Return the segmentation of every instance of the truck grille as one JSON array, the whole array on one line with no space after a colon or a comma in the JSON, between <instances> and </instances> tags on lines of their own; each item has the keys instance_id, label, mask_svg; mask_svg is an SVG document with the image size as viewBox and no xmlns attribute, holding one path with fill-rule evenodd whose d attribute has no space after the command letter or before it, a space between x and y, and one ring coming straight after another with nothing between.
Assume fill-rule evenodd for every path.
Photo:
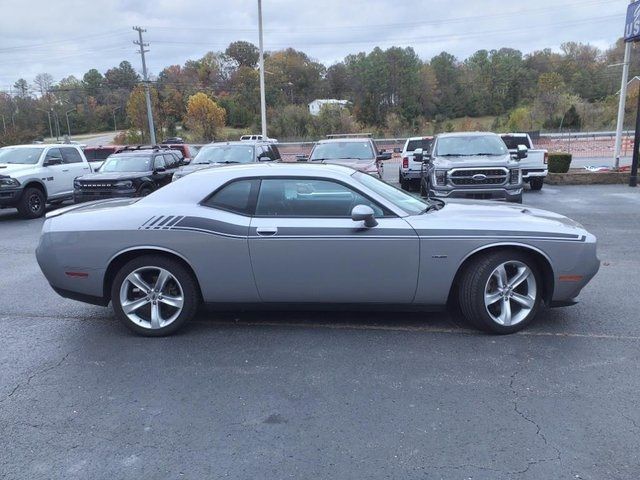
<instances>
[{"instance_id":1,"label":"truck grille","mask_svg":"<svg viewBox=\"0 0 640 480\"><path fill-rule=\"evenodd\" d=\"M81 182L80 185L82 190L94 191L98 191L111 190L114 186L112 182Z\"/></svg>"},{"instance_id":2,"label":"truck grille","mask_svg":"<svg viewBox=\"0 0 640 480\"><path fill-rule=\"evenodd\" d=\"M456 186L496 185L502 185L506 183L508 174L507 169L501 168L495 169L455 169L450 171L449 176L452 184Z\"/></svg>"}]
</instances>

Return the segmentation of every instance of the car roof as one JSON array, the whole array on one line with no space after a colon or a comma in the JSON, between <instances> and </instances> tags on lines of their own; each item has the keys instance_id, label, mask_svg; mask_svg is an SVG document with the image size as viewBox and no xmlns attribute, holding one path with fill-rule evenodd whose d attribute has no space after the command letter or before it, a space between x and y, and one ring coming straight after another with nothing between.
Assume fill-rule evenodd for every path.
<instances>
[{"instance_id":1,"label":"car roof","mask_svg":"<svg viewBox=\"0 0 640 480\"><path fill-rule=\"evenodd\" d=\"M217 146L244 146L267 145L271 146L275 144L270 142L262 140L242 140L244 141L237 140L239 141L215 142L210 143L204 145L204 147Z\"/></svg>"},{"instance_id":2,"label":"car roof","mask_svg":"<svg viewBox=\"0 0 640 480\"><path fill-rule=\"evenodd\" d=\"M80 148L79 145L75 144L21 144L19 145L6 145L2 148L6 147L15 148L40 148L57 147L55 148L61 147L65 147Z\"/></svg>"},{"instance_id":3,"label":"car roof","mask_svg":"<svg viewBox=\"0 0 640 480\"><path fill-rule=\"evenodd\" d=\"M491 136L499 136L492 132L481 132L475 131L477 132L459 132L441 133L436 136L440 138L455 137L468 137Z\"/></svg>"},{"instance_id":4,"label":"car roof","mask_svg":"<svg viewBox=\"0 0 640 480\"><path fill-rule=\"evenodd\" d=\"M411 141L426 140L431 140L435 137L431 136L417 136L415 137L411 137L407 138L407 141Z\"/></svg>"},{"instance_id":5,"label":"car roof","mask_svg":"<svg viewBox=\"0 0 640 480\"><path fill-rule=\"evenodd\" d=\"M231 165L218 168L209 168L200 170L189 175L210 176L215 176L224 173L225 175L232 172L240 176L263 175L289 175L293 176L304 175L302 176L324 175L328 172L350 175L357 170L347 166L326 163L293 163L265 162L263 163L253 163L237 165Z\"/></svg>"},{"instance_id":6,"label":"car roof","mask_svg":"<svg viewBox=\"0 0 640 480\"><path fill-rule=\"evenodd\" d=\"M125 149L115 153L118 155L126 154L129 155L149 155L155 153L160 153L162 154L167 153L171 154L173 152L168 149L143 149L129 150Z\"/></svg>"},{"instance_id":7,"label":"car roof","mask_svg":"<svg viewBox=\"0 0 640 480\"><path fill-rule=\"evenodd\" d=\"M340 137L342 138L335 138L319 140L317 143L319 144L332 143L344 143L348 142L352 143L357 142L368 141L366 142L372 141L372 139L368 137L350 137L344 138Z\"/></svg>"}]
</instances>

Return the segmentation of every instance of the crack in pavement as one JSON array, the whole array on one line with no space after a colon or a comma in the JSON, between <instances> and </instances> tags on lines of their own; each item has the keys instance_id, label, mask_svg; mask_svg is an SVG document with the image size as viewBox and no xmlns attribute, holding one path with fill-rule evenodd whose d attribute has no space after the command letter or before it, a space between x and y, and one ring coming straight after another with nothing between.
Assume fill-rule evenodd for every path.
<instances>
[{"instance_id":1,"label":"crack in pavement","mask_svg":"<svg viewBox=\"0 0 640 480\"><path fill-rule=\"evenodd\" d=\"M10 398L19 390L23 387L28 386L33 379L38 376L44 374L61 366L66 360L75 350L65 354L59 361L54 364L30 374L25 381L17 384L5 397L0 399L0 403L4 402Z\"/></svg>"}]
</instances>

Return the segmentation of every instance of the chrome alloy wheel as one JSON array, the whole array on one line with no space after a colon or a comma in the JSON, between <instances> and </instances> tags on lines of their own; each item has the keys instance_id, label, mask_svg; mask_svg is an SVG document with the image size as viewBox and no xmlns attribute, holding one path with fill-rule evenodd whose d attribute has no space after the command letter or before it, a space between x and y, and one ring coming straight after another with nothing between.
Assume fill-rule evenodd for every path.
<instances>
[{"instance_id":1,"label":"chrome alloy wheel","mask_svg":"<svg viewBox=\"0 0 640 480\"><path fill-rule=\"evenodd\" d=\"M145 266L135 270L126 277L121 286L119 296L122 309L126 316L134 323L144 328L151 329L160 329L173 323L183 310L184 302L184 293L182 287L176 277L167 270L159 267Z\"/></svg>"},{"instance_id":2,"label":"chrome alloy wheel","mask_svg":"<svg viewBox=\"0 0 640 480\"><path fill-rule=\"evenodd\" d=\"M491 318L498 324L504 326L514 326L526 319L535 306L537 297L537 286L534 273L527 265L519 261L507 261L496 267L490 275L485 287L484 296L485 307Z\"/></svg>"},{"instance_id":3,"label":"chrome alloy wheel","mask_svg":"<svg viewBox=\"0 0 640 480\"><path fill-rule=\"evenodd\" d=\"M28 200L28 204L30 209L33 213L37 213L41 210L42 206L42 202L39 195L35 194L30 195Z\"/></svg>"}]
</instances>

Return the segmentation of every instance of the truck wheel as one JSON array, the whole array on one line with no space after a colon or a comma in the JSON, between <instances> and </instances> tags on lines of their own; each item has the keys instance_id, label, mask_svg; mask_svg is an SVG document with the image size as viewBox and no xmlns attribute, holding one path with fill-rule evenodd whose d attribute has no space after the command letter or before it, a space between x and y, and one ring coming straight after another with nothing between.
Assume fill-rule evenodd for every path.
<instances>
[{"instance_id":1,"label":"truck wheel","mask_svg":"<svg viewBox=\"0 0 640 480\"><path fill-rule=\"evenodd\" d=\"M420 179L420 181L419 192L421 197L428 197L429 193L429 187L424 179Z\"/></svg>"},{"instance_id":2,"label":"truck wheel","mask_svg":"<svg viewBox=\"0 0 640 480\"><path fill-rule=\"evenodd\" d=\"M23 218L32 219L38 218L43 216L45 212L45 205L46 199L44 193L39 188L29 187L24 190L17 206L17 209L19 213Z\"/></svg>"},{"instance_id":3,"label":"truck wheel","mask_svg":"<svg viewBox=\"0 0 640 480\"><path fill-rule=\"evenodd\" d=\"M146 336L162 336L174 333L195 315L200 299L197 283L192 274L178 261L159 255L145 255L130 261L121 268L116 275L111 290L111 299L116 316L126 327L139 334Z\"/></svg>"},{"instance_id":4,"label":"truck wheel","mask_svg":"<svg viewBox=\"0 0 640 480\"><path fill-rule=\"evenodd\" d=\"M151 193L152 193L152 189L150 187L146 187L146 186L140 189L138 196L141 197L145 197Z\"/></svg>"},{"instance_id":5,"label":"truck wheel","mask_svg":"<svg viewBox=\"0 0 640 480\"><path fill-rule=\"evenodd\" d=\"M459 288L459 304L464 318L474 326L482 330L498 334L507 334L519 331L531 322L536 315L541 302L543 289L540 275L536 265L526 254L511 250L504 250L490 253L475 259L465 269Z\"/></svg>"},{"instance_id":6,"label":"truck wheel","mask_svg":"<svg viewBox=\"0 0 640 480\"><path fill-rule=\"evenodd\" d=\"M408 191L409 189L409 182L406 180L404 178L401 172L399 170L399 183L402 190Z\"/></svg>"},{"instance_id":7,"label":"truck wheel","mask_svg":"<svg viewBox=\"0 0 640 480\"><path fill-rule=\"evenodd\" d=\"M544 178L542 177L535 177L530 179L530 184L531 190L538 191L542 189L544 182Z\"/></svg>"}]
</instances>

